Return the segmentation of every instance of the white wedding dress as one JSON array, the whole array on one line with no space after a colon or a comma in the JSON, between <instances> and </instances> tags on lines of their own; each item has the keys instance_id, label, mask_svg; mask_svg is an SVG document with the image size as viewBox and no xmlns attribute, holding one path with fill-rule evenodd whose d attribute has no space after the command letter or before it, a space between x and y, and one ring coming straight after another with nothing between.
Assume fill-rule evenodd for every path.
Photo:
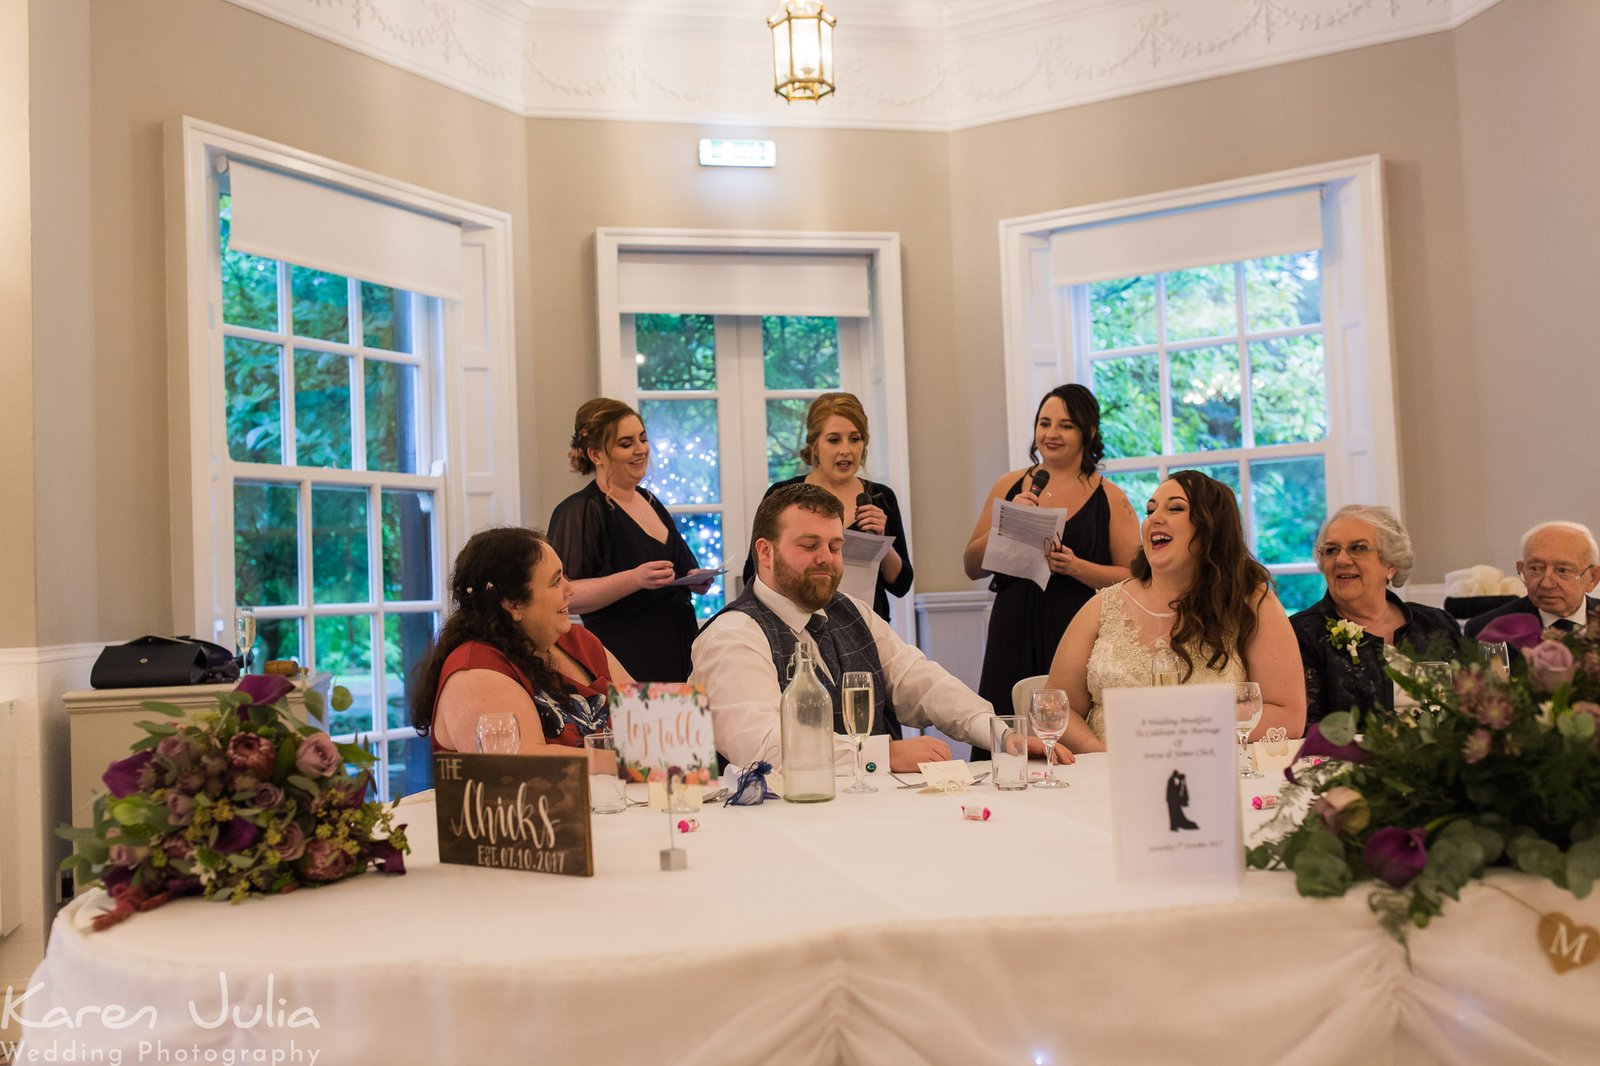
<instances>
[{"instance_id":1,"label":"white wedding dress","mask_svg":"<svg viewBox=\"0 0 1600 1066\"><path fill-rule=\"evenodd\" d=\"M1172 621L1170 612L1152 612L1127 594L1124 582L1101 589L1098 593L1101 613L1098 634L1086 665L1086 680L1090 698L1090 708L1086 721L1098 739L1105 741L1105 727L1102 693L1109 688L1150 686L1152 677L1153 650L1156 640L1169 635ZM1248 680L1246 667L1238 656L1231 656L1222 671L1210 670L1197 648L1189 647L1194 669L1185 684L1232 683Z\"/></svg>"}]
</instances>

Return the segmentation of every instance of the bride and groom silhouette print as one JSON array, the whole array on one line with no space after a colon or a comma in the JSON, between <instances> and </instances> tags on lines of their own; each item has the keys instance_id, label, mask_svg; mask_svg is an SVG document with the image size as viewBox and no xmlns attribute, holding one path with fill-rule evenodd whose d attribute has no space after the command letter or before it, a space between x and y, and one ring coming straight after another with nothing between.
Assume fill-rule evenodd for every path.
<instances>
[{"instance_id":1,"label":"bride and groom silhouette print","mask_svg":"<svg viewBox=\"0 0 1600 1066\"><path fill-rule=\"evenodd\" d=\"M1183 810L1190 802L1186 775L1175 768L1167 780L1166 787L1166 804L1169 815L1169 828L1173 833L1182 830L1195 830L1200 827L1188 818Z\"/></svg>"}]
</instances>

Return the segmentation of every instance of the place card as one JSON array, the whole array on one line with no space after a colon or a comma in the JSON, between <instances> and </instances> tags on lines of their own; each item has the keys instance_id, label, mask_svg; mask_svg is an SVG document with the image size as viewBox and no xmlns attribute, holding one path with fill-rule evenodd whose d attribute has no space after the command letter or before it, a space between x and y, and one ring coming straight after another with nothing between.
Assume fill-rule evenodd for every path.
<instances>
[{"instance_id":1,"label":"place card","mask_svg":"<svg viewBox=\"0 0 1600 1066\"><path fill-rule=\"evenodd\" d=\"M936 762L925 762L917 764L924 779L924 791L946 792L951 791L966 791L974 777L968 763L964 760L949 760Z\"/></svg>"},{"instance_id":2,"label":"place card","mask_svg":"<svg viewBox=\"0 0 1600 1066\"><path fill-rule=\"evenodd\" d=\"M651 771L676 767L699 778L699 771L706 771L705 782L717 773L717 756L707 696L701 686L681 683L648 683L611 686L608 693L612 728L620 763L631 781L648 781Z\"/></svg>"},{"instance_id":3,"label":"place card","mask_svg":"<svg viewBox=\"0 0 1600 1066\"><path fill-rule=\"evenodd\" d=\"M1180 685L1103 691L1110 771L1114 844L1121 878L1166 880L1187 883L1213 881L1224 896L1236 896L1242 865L1237 742L1234 721L1234 689L1232 685Z\"/></svg>"},{"instance_id":4,"label":"place card","mask_svg":"<svg viewBox=\"0 0 1600 1066\"><path fill-rule=\"evenodd\" d=\"M438 843L440 862L484 867L577 876L593 876L591 811L587 759L582 751L534 755L489 755L443 752L434 756Z\"/></svg>"}]
</instances>

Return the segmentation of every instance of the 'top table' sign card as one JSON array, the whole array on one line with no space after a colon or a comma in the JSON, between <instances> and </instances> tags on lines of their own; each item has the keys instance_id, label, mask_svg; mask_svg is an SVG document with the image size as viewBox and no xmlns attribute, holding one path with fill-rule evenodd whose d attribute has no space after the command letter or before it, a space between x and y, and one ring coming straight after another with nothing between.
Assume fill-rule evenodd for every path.
<instances>
[{"instance_id":1,"label":"'top table' sign card","mask_svg":"<svg viewBox=\"0 0 1600 1066\"><path fill-rule=\"evenodd\" d=\"M677 683L651 683L610 687L611 721L619 760L632 781L647 781L650 770L678 767L690 775L705 769L710 777L717 774L717 758L711 717L705 692L697 685Z\"/></svg>"},{"instance_id":2,"label":"'top table' sign card","mask_svg":"<svg viewBox=\"0 0 1600 1066\"><path fill-rule=\"evenodd\" d=\"M434 761L440 862L577 876L593 876L590 797L586 758L580 752L572 754L510 755L437 753Z\"/></svg>"},{"instance_id":3,"label":"'top table' sign card","mask_svg":"<svg viewBox=\"0 0 1600 1066\"><path fill-rule=\"evenodd\" d=\"M1236 893L1242 864L1237 754L1234 721L1234 686L1225 684L1171 686L1104 690L1114 829L1119 875L1126 879L1215 880L1229 883Z\"/></svg>"}]
</instances>

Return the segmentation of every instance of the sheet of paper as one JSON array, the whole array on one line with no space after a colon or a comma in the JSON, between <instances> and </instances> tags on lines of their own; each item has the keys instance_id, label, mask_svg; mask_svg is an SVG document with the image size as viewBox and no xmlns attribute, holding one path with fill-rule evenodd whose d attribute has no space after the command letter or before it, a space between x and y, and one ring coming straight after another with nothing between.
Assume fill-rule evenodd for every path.
<instances>
[{"instance_id":1,"label":"sheet of paper","mask_svg":"<svg viewBox=\"0 0 1600 1066\"><path fill-rule=\"evenodd\" d=\"M1103 693L1110 769L1114 844L1121 878L1211 884L1207 899L1236 897L1242 865L1237 743L1234 728L1234 689L1230 684L1108 689Z\"/></svg>"},{"instance_id":2,"label":"sheet of paper","mask_svg":"<svg viewBox=\"0 0 1600 1066\"><path fill-rule=\"evenodd\" d=\"M685 587L697 585L708 579L725 573L727 568L713 569L696 568L668 584L672 587Z\"/></svg>"},{"instance_id":3,"label":"sheet of paper","mask_svg":"<svg viewBox=\"0 0 1600 1066\"><path fill-rule=\"evenodd\" d=\"M991 528L982 563L983 570L1032 580L1042 589L1046 587L1050 574L1044 546L1046 540L1059 540L1068 515L1066 510L1023 506L996 500L993 510Z\"/></svg>"},{"instance_id":4,"label":"sheet of paper","mask_svg":"<svg viewBox=\"0 0 1600 1066\"><path fill-rule=\"evenodd\" d=\"M873 602L881 561L892 545L892 539L886 536L846 529L843 550L844 567L840 590L869 604Z\"/></svg>"}]
</instances>

